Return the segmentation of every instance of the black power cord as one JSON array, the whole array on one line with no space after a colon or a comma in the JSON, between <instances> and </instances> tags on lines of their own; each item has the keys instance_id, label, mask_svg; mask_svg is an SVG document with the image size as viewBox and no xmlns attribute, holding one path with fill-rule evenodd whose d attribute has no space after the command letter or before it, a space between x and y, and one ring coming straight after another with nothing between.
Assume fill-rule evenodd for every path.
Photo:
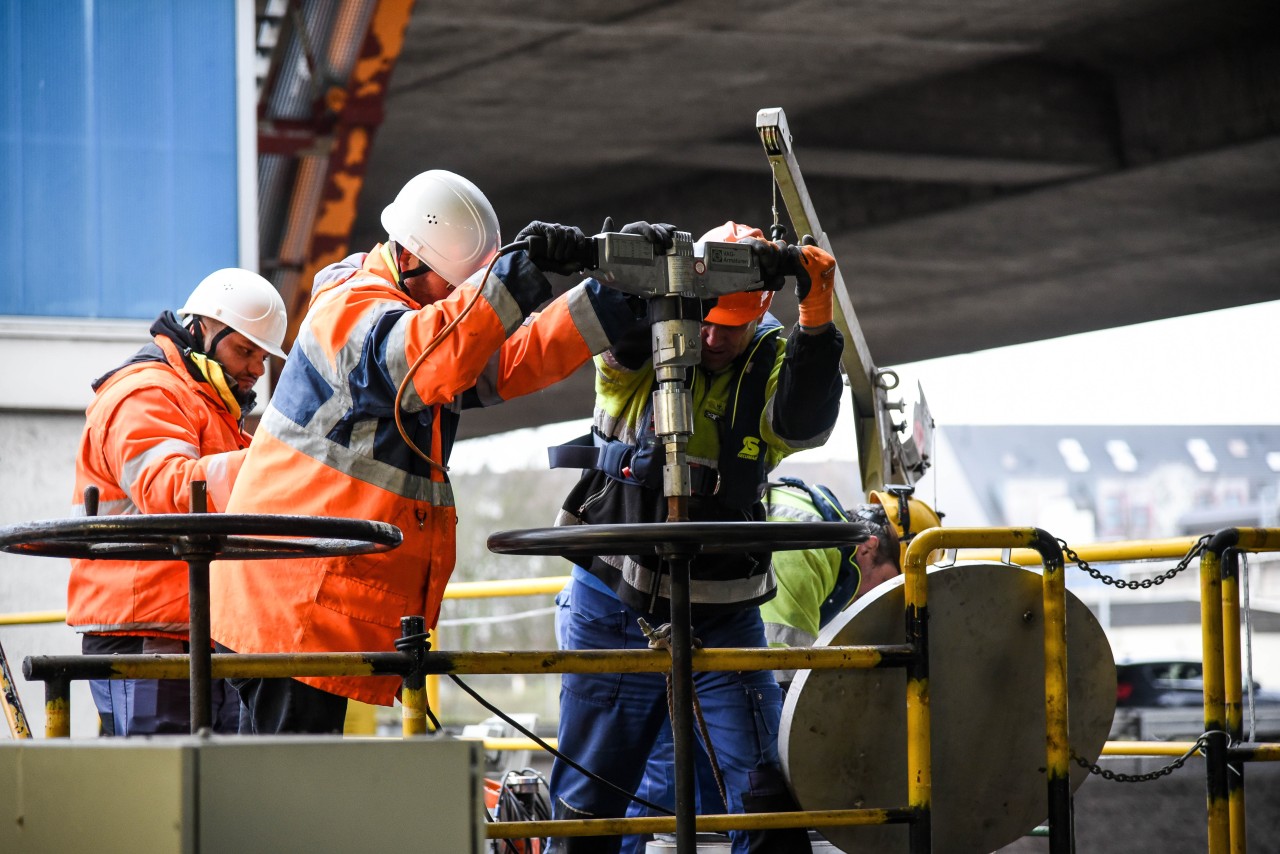
<instances>
[{"instance_id":1,"label":"black power cord","mask_svg":"<svg viewBox=\"0 0 1280 854\"><path fill-rule=\"evenodd\" d=\"M584 775L589 777L624 795L636 803L660 814L669 816L674 815L672 811L642 798L590 771L559 751L481 696L473 689L460 680L455 674L448 674L451 680L483 707L510 725L516 730L536 743L557 758Z\"/></svg>"}]
</instances>

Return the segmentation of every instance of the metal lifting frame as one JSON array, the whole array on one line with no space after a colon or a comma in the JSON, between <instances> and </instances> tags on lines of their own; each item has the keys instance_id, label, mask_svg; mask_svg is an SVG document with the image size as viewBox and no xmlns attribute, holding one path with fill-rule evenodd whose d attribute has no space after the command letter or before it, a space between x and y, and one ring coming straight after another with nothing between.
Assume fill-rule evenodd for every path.
<instances>
[{"instance_id":1,"label":"metal lifting frame","mask_svg":"<svg viewBox=\"0 0 1280 854\"><path fill-rule=\"evenodd\" d=\"M857 446L863 492L891 483L912 483L916 478L904 465L890 413L886 390L871 356L838 263L835 272L834 321L845 337L842 364L851 388L855 417ZM792 147L792 140L785 114L781 108L765 108L757 113L757 128L772 170L774 180L784 201L798 239L806 234L812 235L820 247L834 255L829 237L822 229Z\"/></svg>"}]
</instances>

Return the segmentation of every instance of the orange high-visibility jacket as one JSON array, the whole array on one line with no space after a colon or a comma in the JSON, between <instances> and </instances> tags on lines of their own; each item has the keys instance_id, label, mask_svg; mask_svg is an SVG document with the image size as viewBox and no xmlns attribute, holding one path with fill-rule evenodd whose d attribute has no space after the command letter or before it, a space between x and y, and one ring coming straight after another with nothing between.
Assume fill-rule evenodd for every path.
<instances>
[{"instance_id":1,"label":"orange high-visibility jacket","mask_svg":"<svg viewBox=\"0 0 1280 854\"><path fill-rule=\"evenodd\" d=\"M84 515L83 492L91 484L100 490L98 515L190 513L190 484L196 480L207 481L209 511L223 510L251 439L211 386L190 375L177 345L163 334L153 339L164 360L137 362L123 366L102 383L88 409L76 466L76 493L73 499L73 515ZM187 565L178 561L73 560L68 589L67 623L83 632L108 632L186 638L189 630Z\"/></svg>"},{"instance_id":2,"label":"orange high-visibility jacket","mask_svg":"<svg viewBox=\"0 0 1280 854\"><path fill-rule=\"evenodd\" d=\"M442 464L450 454L460 410L536 391L566 377L635 323L621 299L602 298L600 285L590 279L559 297L526 322L506 283L541 274L522 251L501 257L483 285L478 274L438 302L422 307L396 287L378 249L328 267L317 276L311 304L233 491L231 513L297 514L379 520L401 528L404 543L390 552L358 556L259 561L217 561L211 571L212 635L221 644L240 653L354 651L393 651L402 616L421 615L434 627L447 580L454 567L456 515L452 489L443 473L430 467L406 446L393 421L395 394L409 367L480 289L476 305L420 367L401 402L406 430L423 451ZM396 677L310 677L299 680L328 692L371 703L390 705L400 684Z\"/></svg>"}]
</instances>

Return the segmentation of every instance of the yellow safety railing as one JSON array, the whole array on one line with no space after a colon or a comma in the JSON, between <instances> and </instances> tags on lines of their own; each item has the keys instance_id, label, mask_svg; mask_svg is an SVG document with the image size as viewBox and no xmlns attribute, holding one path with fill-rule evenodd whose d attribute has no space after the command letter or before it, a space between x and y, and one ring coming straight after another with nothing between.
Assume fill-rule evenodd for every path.
<instances>
[{"instance_id":1,"label":"yellow safety railing","mask_svg":"<svg viewBox=\"0 0 1280 854\"><path fill-rule=\"evenodd\" d=\"M1223 627L1240 625L1238 553L1280 551L1280 529L1231 528L1212 535L1200 559L1200 589L1203 649L1208 836L1209 854L1244 851L1244 780L1239 768L1248 761L1280 761L1280 744L1238 744L1242 727L1242 676L1239 631L1225 632ZM921 533L910 545L904 566L907 611L927 620L927 584L924 561L933 550L964 552L965 558L1027 565L1044 563L1046 762L1049 790L1051 851L1066 850L1061 836L1055 844L1055 823L1070 837L1069 815L1054 815L1054 803L1069 797L1064 566L1056 544L1038 529L936 528ZM698 830L903 823L929 811L931 781L927 671L923 678L907 678L909 807L901 810L839 810L827 812L698 817ZM669 655L658 651L426 653L429 676L450 673L664 672L670 665ZM694 651L693 670L798 669L886 666L912 650L910 643L897 647L847 647ZM235 663L213 656L214 677L328 674L372 675L380 671L373 659L386 654L238 655ZM486 827L491 839L672 831L674 816L638 819L604 819L575 822L493 823ZM1125 562L1182 557L1197 543L1198 537L1079 545L1072 551L1090 563ZM563 588L568 576L546 578L452 583L444 598L462 599L551 594ZM113 678L179 678L190 672L186 656L155 656L151 661L113 668ZM1104 745L1104 756L1180 756L1195 748L1195 742L1114 742ZM55 736L69 733L67 699L54 689L46 706L46 735ZM61 610L0 615L0 625L62 622ZM529 739L484 739L485 749L516 750L538 746ZM411 697L405 714L417 714L423 705Z\"/></svg>"}]
</instances>

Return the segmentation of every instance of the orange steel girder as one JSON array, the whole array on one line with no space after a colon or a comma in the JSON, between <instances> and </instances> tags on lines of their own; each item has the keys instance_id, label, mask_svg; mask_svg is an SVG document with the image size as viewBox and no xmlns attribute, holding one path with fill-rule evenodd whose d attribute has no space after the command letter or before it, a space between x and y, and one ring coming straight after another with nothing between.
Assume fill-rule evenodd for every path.
<instances>
[{"instance_id":1,"label":"orange steel girder","mask_svg":"<svg viewBox=\"0 0 1280 854\"><path fill-rule=\"evenodd\" d=\"M325 96L327 105L338 114L331 132L332 144L325 179L304 263L292 293L284 295L288 312L286 346L291 345L310 301L312 281L320 269L346 256L374 133L384 117L383 105L392 71L401 51L414 0L380 0L370 19L368 29L345 90L331 89Z\"/></svg>"}]
</instances>

